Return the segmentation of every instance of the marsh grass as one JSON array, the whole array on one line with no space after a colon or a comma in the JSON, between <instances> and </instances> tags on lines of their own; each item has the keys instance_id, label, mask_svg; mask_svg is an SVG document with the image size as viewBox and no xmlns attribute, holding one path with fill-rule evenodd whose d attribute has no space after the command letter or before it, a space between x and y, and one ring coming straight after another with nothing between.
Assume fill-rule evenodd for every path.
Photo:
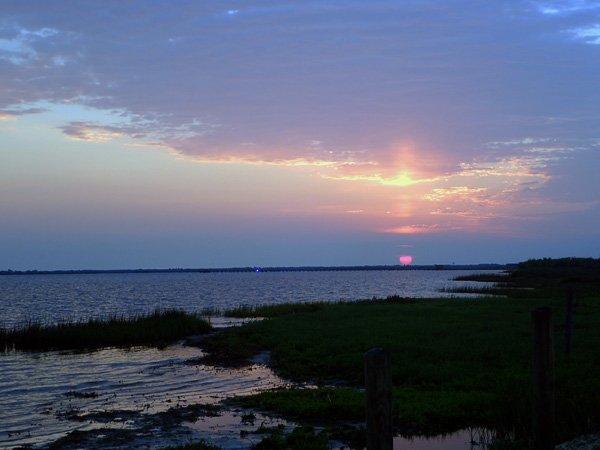
<instances>
[{"instance_id":1,"label":"marsh grass","mask_svg":"<svg viewBox=\"0 0 600 450\"><path fill-rule=\"evenodd\" d=\"M239 397L234 402L246 408L255 408L267 411L274 411L296 419L325 421L330 420L352 420L361 419L364 414L364 393L350 387L325 387L327 388L315 389L289 388L263 392L255 395Z\"/></svg>"},{"instance_id":2,"label":"marsh grass","mask_svg":"<svg viewBox=\"0 0 600 450\"><path fill-rule=\"evenodd\" d=\"M507 291L508 298L462 299L458 298L409 301L401 299L311 305L286 305L288 312L280 310L269 319L226 330L203 342L207 351L247 358L259 350L270 350L274 369L280 374L295 380L360 387L363 383L363 356L372 347L382 347L391 351L395 425L405 434L434 434L472 427L485 427L519 439L531 436L531 309L541 305L551 306L554 311L554 337L556 360L557 437L562 441L600 428L600 352L600 288L593 280L593 271L583 271L589 275L584 283L572 284L578 276L575 270L564 277L544 274L538 269L534 278L515 274L517 289ZM257 406L295 416L327 416L331 410L355 411L357 420L363 413L356 407L360 394L337 393L320 396L311 390L293 392L273 391L256 397ZM574 285L576 296L572 352L568 357L564 352L565 299L568 287ZM351 394L354 407L347 407Z\"/></svg>"},{"instance_id":3,"label":"marsh grass","mask_svg":"<svg viewBox=\"0 0 600 450\"><path fill-rule=\"evenodd\" d=\"M287 315L319 311L328 306L349 303L346 301L341 300L336 302L313 302L291 303L264 305L243 305L223 311L222 315L226 317L239 318L270 318ZM369 300L364 300L354 301L351 303L371 303L375 302L398 303L406 304L407 303L413 303L417 300L411 298L403 297L396 295L392 295L382 299L375 297Z\"/></svg>"},{"instance_id":4,"label":"marsh grass","mask_svg":"<svg viewBox=\"0 0 600 450\"><path fill-rule=\"evenodd\" d=\"M154 346L161 347L190 335L206 333L212 329L209 322L196 315L177 310L158 310L146 315L111 317L105 320L93 319L83 322L70 322L53 325L43 325L39 323L31 323L11 329L0 329L0 348L7 350L39 351L68 349L69 350L97 349L104 347Z\"/></svg>"},{"instance_id":5,"label":"marsh grass","mask_svg":"<svg viewBox=\"0 0 600 450\"><path fill-rule=\"evenodd\" d=\"M261 305L243 305L225 310L222 314L227 317L238 318L258 318L256 317L268 318L291 314L295 314L303 312L319 311L327 302L307 302L305 303L292 303Z\"/></svg>"}]
</instances>

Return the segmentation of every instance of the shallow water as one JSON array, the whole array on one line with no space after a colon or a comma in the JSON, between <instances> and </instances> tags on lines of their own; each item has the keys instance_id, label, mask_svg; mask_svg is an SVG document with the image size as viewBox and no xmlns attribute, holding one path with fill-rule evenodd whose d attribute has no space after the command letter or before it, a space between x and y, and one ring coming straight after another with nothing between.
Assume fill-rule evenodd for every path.
<instances>
[{"instance_id":1,"label":"shallow water","mask_svg":"<svg viewBox=\"0 0 600 450\"><path fill-rule=\"evenodd\" d=\"M454 277L475 272L471 271L435 271L409 270L405 271L348 271L229 273L161 273L39 275L0 276L0 326L8 327L30 321L53 323L66 320L85 320L123 314L127 315L151 312L155 309L175 308L196 312L209 308L222 310L242 305L277 304L277 303L369 299L373 297L383 298L390 295L397 295L405 297L449 297L439 289L468 285L472 286L481 284L451 281Z\"/></svg>"},{"instance_id":2,"label":"shallow water","mask_svg":"<svg viewBox=\"0 0 600 450\"><path fill-rule=\"evenodd\" d=\"M98 428L127 428L133 426L137 418L127 412L140 412L147 416L192 404L215 404L226 398L237 395L245 395L288 384L263 364L254 364L244 369L228 369L185 363L203 356L198 348L174 345L164 349L135 348L130 350L112 349L81 353L50 352L42 353L13 353L0 355L0 449L26 444L38 446L52 442L74 430L86 431ZM87 420L111 412L118 412L109 416L112 420ZM67 395L76 391L79 396Z\"/></svg>"}]
</instances>

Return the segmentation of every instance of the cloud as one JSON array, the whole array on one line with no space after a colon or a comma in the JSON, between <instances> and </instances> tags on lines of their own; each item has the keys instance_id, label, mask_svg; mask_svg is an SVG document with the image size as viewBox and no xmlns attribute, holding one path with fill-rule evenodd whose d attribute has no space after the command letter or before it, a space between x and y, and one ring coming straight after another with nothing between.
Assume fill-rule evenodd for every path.
<instances>
[{"instance_id":1,"label":"cloud","mask_svg":"<svg viewBox=\"0 0 600 450\"><path fill-rule=\"evenodd\" d=\"M29 4L5 0L0 28L0 107L4 118L38 112L42 108L65 112L67 104L102 112L102 119L88 119L66 111L58 126L69 138L93 142L114 140L169 149L173 155L203 163L235 163L309 167L326 180L380 187L385 193L409 193L423 202L421 213L438 217L486 218L509 214L507 206L541 200L543 195L560 195L551 189L562 178L574 182L582 156L599 139L600 93L596 80L599 69L594 47L572 42L597 43L598 3L589 1L503 2L395 2L387 1L331 3L307 2L248 2L242 11L209 2L183 2L174 7L165 3L104 1L90 5L76 3L62 9L35 0ZM590 153L585 165L598 161L597 153Z\"/></svg>"},{"instance_id":2,"label":"cloud","mask_svg":"<svg viewBox=\"0 0 600 450\"><path fill-rule=\"evenodd\" d=\"M569 30L573 34L576 39L583 40L585 43L595 45L600 45L600 24L595 24L590 26L586 26Z\"/></svg>"},{"instance_id":3,"label":"cloud","mask_svg":"<svg viewBox=\"0 0 600 450\"><path fill-rule=\"evenodd\" d=\"M43 113L49 111L45 108L26 108L22 109L10 109L0 110L0 120L4 120L13 119L19 116L34 114L38 114Z\"/></svg>"},{"instance_id":4,"label":"cloud","mask_svg":"<svg viewBox=\"0 0 600 450\"><path fill-rule=\"evenodd\" d=\"M75 140L94 142L106 142L122 136L124 134L118 127L100 126L83 122L73 122L68 125L62 127L63 132Z\"/></svg>"},{"instance_id":5,"label":"cloud","mask_svg":"<svg viewBox=\"0 0 600 450\"><path fill-rule=\"evenodd\" d=\"M551 0L549 1L537 2L537 9L543 14L551 16L571 15L581 13L588 13L592 11L600 9L600 6L596 0Z\"/></svg>"},{"instance_id":6,"label":"cloud","mask_svg":"<svg viewBox=\"0 0 600 450\"><path fill-rule=\"evenodd\" d=\"M0 33L6 37L0 38L0 60L7 61L15 65L28 65L37 61L44 60L44 56L40 49L46 46L49 41L54 41L61 33L57 30L52 28L44 27L37 29L30 29L22 28L15 25L8 27L4 27L0 26ZM48 58L56 65L66 65L67 58L59 55L55 55Z\"/></svg>"}]
</instances>

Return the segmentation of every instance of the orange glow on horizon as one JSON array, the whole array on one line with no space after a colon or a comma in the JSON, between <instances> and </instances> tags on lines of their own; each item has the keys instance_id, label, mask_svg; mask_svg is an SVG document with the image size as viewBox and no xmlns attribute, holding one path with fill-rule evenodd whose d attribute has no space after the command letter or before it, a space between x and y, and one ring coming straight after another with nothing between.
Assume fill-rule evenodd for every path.
<instances>
[{"instance_id":1,"label":"orange glow on horizon","mask_svg":"<svg viewBox=\"0 0 600 450\"><path fill-rule=\"evenodd\" d=\"M440 228L436 225L408 225L404 226L396 227L384 229L383 232L387 233L402 234L423 234L437 232Z\"/></svg>"}]
</instances>

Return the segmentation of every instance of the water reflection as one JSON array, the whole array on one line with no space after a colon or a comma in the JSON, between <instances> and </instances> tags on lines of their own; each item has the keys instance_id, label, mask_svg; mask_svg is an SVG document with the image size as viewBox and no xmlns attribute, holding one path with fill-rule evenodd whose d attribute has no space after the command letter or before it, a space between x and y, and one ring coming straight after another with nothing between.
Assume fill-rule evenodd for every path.
<instances>
[{"instance_id":1,"label":"water reflection","mask_svg":"<svg viewBox=\"0 0 600 450\"><path fill-rule=\"evenodd\" d=\"M461 430L455 433L443 436L426 438L422 437L405 438L399 436L394 438L393 446L394 450L486 450L492 442L494 438L494 433L490 430L479 428L471 428L469 429Z\"/></svg>"},{"instance_id":2,"label":"water reflection","mask_svg":"<svg viewBox=\"0 0 600 450\"><path fill-rule=\"evenodd\" d=\"M155 414L199 403L215 404L228 397L249 394L276 387L286 386L287 382L274 375L264 364L255 364L243 369L228 369L185 363L203 356L198 348L175 345L162 350L148 348L124 349L106 349L90 353L51 352L34 354L12 353L0 355L0 364L3 369L0 373L0 448L11 448L21 445L37 445L48 444L74 430L82 432L102 428L126 429ZM145 415L140 420L139 413Z\"/></svg>"}]
</instances>

